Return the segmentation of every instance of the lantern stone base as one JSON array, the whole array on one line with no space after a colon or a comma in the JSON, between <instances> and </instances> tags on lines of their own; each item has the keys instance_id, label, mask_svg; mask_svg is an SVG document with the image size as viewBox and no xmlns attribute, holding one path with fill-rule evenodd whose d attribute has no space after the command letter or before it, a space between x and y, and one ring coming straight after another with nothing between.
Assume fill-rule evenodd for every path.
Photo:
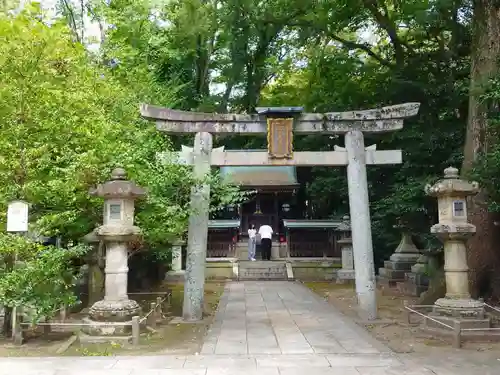
<instances>
[{"instance_id":1,"label":"lantern stone base","mask_svg":"<svg viewBox=\"0 0 500 375\"><path fill-rule=\"evenodd\" d=\"M414 255L411 259L407 258L401 259L395 256L398 254L393 254L390 260L384 262L384 267L379 269L379 281L380 285L388 287L395 287L398 282L404 282L406 273L410 272L412 267L416 262L418 258L418 254Z\"/></svg>"},{"instance_id":2,"label":"lantern stone base","mask_svg":"<svg viewBox=\"0 0 500 375\"><path fill-rule=\"evenodd\" d=\"M410 234L405 232L402 235L401 241L395 251L387 261L384 261L384 267L379 269L379 276L378 280L380 285L384 287L395 287L398 282L404 282L406 273L411 272L411 268L415 265L420 257L419 251L418 250L412 241Z\"/></svg>"},{"instance_id":3,"label":"lantern stone base","mask_svg":"<svg viewBox=\"0 0 500 375\"><path fill-rule=\"evenodd\" d=\"M133 316L139 316L141 312L141 308L135 300L128 300L112 301L101 300L95 303L89 310L89 317L82 320L88 325L84 326L82 330L89 335L106 336L118 336L129 335L131 331L131 322ZM105 325L102 323L110 323L110 325ZM125 323L115 325L112 323Z\"/></svg>"},{"instance_id":4,"label":"lantern stone base","mask_svg":"<svg viewBox=\"0 0 500 375\"><path fill-rule=\"evenodd\" d=\"M485 314L484 303L476 300L470 299L461 299L441 298L436 301L434 305L433 312L438 315L456 318L463 318L484 319Z\"/></svg>"},{"instance_id":5,"label":"lantern stone base","mask_svg":"<svg viewBox=\"0 0 500 375\"><path fill-rule=\"evenodd\" d=\"M464 339L468 340L472 339L476 340L487 337L484 335L492 332L487 331L491 326L491 320L485 317L484 303L476 300L468 299L461 299L441 298L434 303L433 311L428 315L435 320L428 319L424 319L421 329L425 332L435 334L443 337L452 336L457 328L461 330L474 329L483 329L486 331L462 331L461 334Z\"/></svg>"},{"instance_id":6,"label":"lantern stone base","mask_svg":"<svg viewBox=\"0 0 500 375\"><path fill-rule=\"evenodd\" d=\"M405 282L397 282L397 288L401 294L411 296L418 297L424 292L428 290L429 282L429 276L420 273L410 272L405 274Z\"/></svg>"},{"instance_id":7,"label":"lantern stone base","mask_svg":"<svg viewBox=\"0 0 500 375\"><path fill-rule=\"evenodd\" d=\"M185 270L176 270L178 271L170 270L172 271L168 271L165 276L165 281L178 282L183 282L185 279Z\"/></svg>"},{"instance_id":8,"label":"lantern stone base","mask_svg":"<svg viewBox=\"0 0 500 375\"><path fill-rule=\"evenodd\" d=\"M341 269L337 271L337 278L336 280L338 284L341 284L354 282L355 278L355 270L353 269Z\"/></svg>"}]
</instances>

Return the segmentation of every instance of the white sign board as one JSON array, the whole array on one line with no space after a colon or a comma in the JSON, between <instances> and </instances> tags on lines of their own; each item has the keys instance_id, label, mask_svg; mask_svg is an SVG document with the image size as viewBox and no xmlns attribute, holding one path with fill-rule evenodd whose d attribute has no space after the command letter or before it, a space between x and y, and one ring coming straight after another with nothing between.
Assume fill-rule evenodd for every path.
<instances>
[{"instance_id":1,"label":"white sign board","mask_svg":"<svg viewBox=\"0 0 500 375\"><path fill-rule=\"evenodd\" d=\"M28 204L23 201L15 201L8 204L7 221L7 232L28 232Z\"/></svg>"}]
</instances>

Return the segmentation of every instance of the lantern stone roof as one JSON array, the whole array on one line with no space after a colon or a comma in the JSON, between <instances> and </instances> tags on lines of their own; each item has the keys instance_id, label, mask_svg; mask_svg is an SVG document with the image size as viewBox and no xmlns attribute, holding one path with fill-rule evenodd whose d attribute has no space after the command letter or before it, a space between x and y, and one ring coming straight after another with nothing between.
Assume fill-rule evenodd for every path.
<instances>
[{"instance_id":1,"label":"lantern stone roof","mask_svg":"<svg viewBox=\"0 0 500 375\"><path fill-rule=\"evenodd\" d=\"M100 242L100 238L97 236L96 229L94 229L94 230L86 234L82 239L85 243L90 243L88 244L96 243Z\"/></svg>"},{"instance_id":2,"label":"lantern stone roof","mask_svg":"<svg viewBox=\"0 0 500 375\"><path fill-rule=\"evenodd\" d=\"M426 185L425 190L426 194L437 197L452 194L457 194L467 196L471 195L475 195L479 190L479 184L476 182L472 182L460 179L458 169L453 167L449 167L444 170L444 178L438 181L433 185Z\"/></svg>"},{"instance_id":3,"label":"lantern stone roof","mask_svg":"<svg viewBox=\"0 0 500 375\"><path fill-rule=\"evenodd\" d=\"M96 196L107 199L127 198L134 199L142 197L146 195L145 189L137 185L132 181L127 180L127 176L126 171L122 168L115 168L111 174L111 180L99 185L95 188L89 190L90 195Z\"/></svg>"}]
</instances>

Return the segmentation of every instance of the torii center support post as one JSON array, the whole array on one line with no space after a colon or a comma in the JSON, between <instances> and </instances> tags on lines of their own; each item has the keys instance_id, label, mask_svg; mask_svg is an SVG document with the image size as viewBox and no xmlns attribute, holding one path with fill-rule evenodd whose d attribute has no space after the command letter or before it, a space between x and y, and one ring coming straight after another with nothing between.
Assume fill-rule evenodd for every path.
<instances>
[{"instance_id":1,"label":"torii center support post","mask_svg":"<svg viewBox=\"0 0 500 375\"><path fill-rule=\"evenodd\" d=\"M351 222L352 242L354 253L355 282L360 314L365 314L364 318L368 320L375 320L377 316L376 286L372 239L369 205L364 138L363 133L358 130L351 130L345 134L345 146L347 153L348 161L347 168L348 192Z\"/></svg>"},{"instance_id":2,"label":"torii center support post","mask_svg":"<svg viewBox=\"0 0 500 375\"><path fill-rule=\"evenodd\" d=\"M210 170L210 165L212 146L212 134L205 132L196 133L193 152L194 176L200 183L194 186L191 191L191 196L187 250L183 308L183 320L187 322L199 321L203 319L205 272L210 196L210 185L200 182L205 179Z\"/></svg>"}]
</instances>

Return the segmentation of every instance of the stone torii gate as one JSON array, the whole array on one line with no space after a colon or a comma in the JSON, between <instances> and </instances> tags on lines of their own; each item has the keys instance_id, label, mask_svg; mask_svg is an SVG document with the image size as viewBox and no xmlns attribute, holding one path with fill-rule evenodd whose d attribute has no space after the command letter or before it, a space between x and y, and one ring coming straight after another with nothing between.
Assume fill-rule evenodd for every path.
<instances>
[{"instance_id":1,"label":"stone torii gate","mask_svg":"<svg viewBox=\"0 0 500 375\"><path fill-rule=\"evenodd\" d=\"M377 109L324 113L303 113L302 107L257 108L257 114L216 114L181 111L148 105L141 105L141 114L144 118L156 121L158 131L175 134L196 133L194 149L184 151L178 154L181 163L194 165L194 174L200 179L209 172L210 166L281 166L285 165L304 166L347 166L350 211L357 297L361 315L370 321L377 318L376 287L366 169L366 165L398 164L402 163L402 150L390 150L376 151L376 145L365 147L363 133L383 133L402 129L404 119L416 115L419 109L420 103L407 103ZM188 320L201 320L203 295L204 269L208 228L208 186L193 190L192 206L203 212L190 219L185 293L184 318ZM260 152L226 151L219 149L212 151L212 137L210 133L239 133L243 135L267 134L268 150ZM318 152L311 151L293 152L293 133L306 134L322 134L326 135L341 134L345 135L345 147L335 147L334 151Z\"/></svg>"}]
</instances>

